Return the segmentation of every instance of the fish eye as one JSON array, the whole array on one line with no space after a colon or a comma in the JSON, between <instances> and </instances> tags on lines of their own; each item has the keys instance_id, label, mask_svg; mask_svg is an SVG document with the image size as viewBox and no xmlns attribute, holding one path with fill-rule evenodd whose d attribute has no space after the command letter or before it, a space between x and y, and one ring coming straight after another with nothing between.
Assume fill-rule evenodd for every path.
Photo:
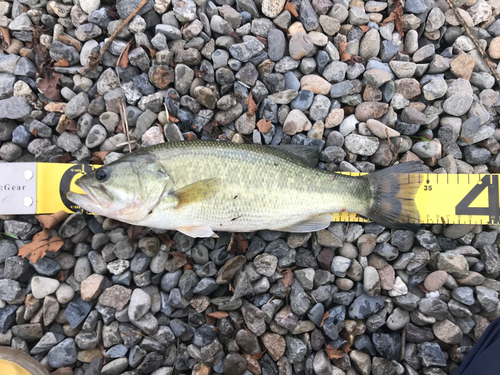
<instances>
[{"instance_id":1,"label":"fish eye","mask_svg":"<svg viewBox=\"0 0 500 375\"><path fill-rule=\"evenodd\" d=\"M109 176L109 171L105 168L101 168L96 171L96 175L95 176L97 181L104 182Z\"/></svg>"}]
</instances>

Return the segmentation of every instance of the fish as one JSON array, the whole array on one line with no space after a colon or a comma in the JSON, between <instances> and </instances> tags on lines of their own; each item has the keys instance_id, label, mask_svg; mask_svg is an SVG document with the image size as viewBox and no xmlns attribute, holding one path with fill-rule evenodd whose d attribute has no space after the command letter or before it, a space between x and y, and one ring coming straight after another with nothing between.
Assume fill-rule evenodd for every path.
<instances>
[{"instance_id":1,"label":"fish","mask_svg":"<svg viewBox=\"0 0 500 375\"><path fill-rule=\"evenodd\" d=\"M214 237L216 231L231 232L251 232L265 229L296 233L319 231L329 226L334 212L353 212L390 228L414 229L414 224L419 222L419 215L414 198L421 183L418 173L422 173L422 164L418 162L403 163L359 177L330 172L312 167L318 161L310 158L311 147L288 145L284 147L277 147L217 141L194 140L164 143L139 149L78 179L75 183L85 193L67 192L67 198L73 203L90 212L134 225L167 230L176 230L192 237Z\"/></svg>"}]
</instances>

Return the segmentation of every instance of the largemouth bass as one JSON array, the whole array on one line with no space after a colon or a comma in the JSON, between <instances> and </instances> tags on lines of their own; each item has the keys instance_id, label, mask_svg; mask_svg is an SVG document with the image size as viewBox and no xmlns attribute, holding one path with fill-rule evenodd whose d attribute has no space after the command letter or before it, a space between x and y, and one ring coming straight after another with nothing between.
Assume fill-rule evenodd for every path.
<instances>
[{"instance_id":1,"label":"largemouth bass","mask_svg":"<svg viewBox=\"0 0 500 375\"><path fill-rule=\"evenodd\" d=\"M266 229L293 232L306 232L317 231L328 227L332 217L330 213L344 211L357 213L390 228L404 228L419 221L419 214L413 199L420 184L418 176L408 174L421 172L422 168L419 162L404 163L361 177L353 177L309 167L302 159L288 152L273 147L210 141L183 141L162 144L140 149L77 180L76 184L87 194L68 193L68 199L86 210L131 224L162 229L174 229L193 237L210 237L215 231L244 232Z\"/></svg>"}]
</instances>

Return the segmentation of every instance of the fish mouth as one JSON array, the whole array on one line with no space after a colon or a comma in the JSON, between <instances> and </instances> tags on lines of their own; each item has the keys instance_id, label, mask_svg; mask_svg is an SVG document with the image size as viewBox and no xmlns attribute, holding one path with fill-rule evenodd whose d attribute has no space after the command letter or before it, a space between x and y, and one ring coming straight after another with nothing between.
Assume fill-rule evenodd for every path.
<instances>
[{"instance_id":1,"label":"fish mouth","mask_svg":"<svg viewBox=\"0 0 500 375\"><path fill-rule=\"evenodd\" d=\"M83 184L79 178L75 183L78 187L84 191L84 194L76 193L70 190L65 196L72 202L85 209L91 210L92 208L102 207L101 203L97 199L91 189L87 187L84 183Z\"/></svg>"}]
</instances>

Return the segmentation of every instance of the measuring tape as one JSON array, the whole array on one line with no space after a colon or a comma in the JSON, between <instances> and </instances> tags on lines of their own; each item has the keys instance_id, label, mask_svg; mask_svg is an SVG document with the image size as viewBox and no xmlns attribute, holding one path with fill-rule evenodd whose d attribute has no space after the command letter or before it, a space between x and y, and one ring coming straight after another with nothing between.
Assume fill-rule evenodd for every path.
<instances>
[{"instance_id":1,"label":"measuring tape","mask_svg":"<svg viewBox=\"0 0 500 375\"><path fill-rule=\"evenodd\" d=\"M481 174L420 174L421 185L416 195L415 201L420 214L420 223L437 224L500 224L499 179L498 174L487 175ZM2 163L0 167L0 214L49 214L63 210L69 213L83 210L78 206L74 205L66 197L67 192L71 190L77 193L84 193L75 183L78 178L101 166L84 164L36 163ZM331 221L340 222L367 222L368 220L354 213L334 213ZM354 176L361 175L358 173L344 173Z\"/></svg>"}]
</instances>

